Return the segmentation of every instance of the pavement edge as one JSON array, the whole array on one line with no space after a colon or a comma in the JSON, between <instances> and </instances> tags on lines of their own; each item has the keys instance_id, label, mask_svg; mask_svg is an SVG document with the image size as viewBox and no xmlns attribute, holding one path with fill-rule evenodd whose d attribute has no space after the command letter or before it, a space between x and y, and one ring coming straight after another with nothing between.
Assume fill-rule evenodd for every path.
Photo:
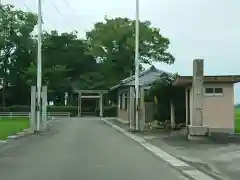
<instances>
[{"instance_id":1,"label":"pavement edge","mask_svg":"<svg viewBox=\"0 0 240 180\"><path fill-rule=\"evenodd\" d=\"M151 144L147 142L147 141L140 137L131 133L124 129L112 123L105 119L102 119L104 122L113 128L130 138L136 142L137 142L147 150L153 154L157 157L164 161L169 165L175 169L181 172L183 175L192 180L216 180L211 177L200 171L187 163L183 161L164 151L158 147Z\"/></svg>"}]
</instances>

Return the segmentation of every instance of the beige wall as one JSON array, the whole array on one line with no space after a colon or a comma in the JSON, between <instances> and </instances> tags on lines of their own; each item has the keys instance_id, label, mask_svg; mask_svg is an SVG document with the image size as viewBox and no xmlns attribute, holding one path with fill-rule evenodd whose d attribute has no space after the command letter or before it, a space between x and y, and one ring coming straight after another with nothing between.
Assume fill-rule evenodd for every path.
<instances>
[{"instance_id":1,"label":"beige wall","mask_svg":"<svg viewBox=\"0 0 240 180\"><path fill-rule=\"evenodd\" d=\"M128 118L129 114L128 116L128 111L123 109L121 111L120 108L118 108L118 117L120 120L129 121Z\"/></svg>"},{"instance_id":2,"label":"beige wall","mask_svg":"<svg viewBox=\"0 0 240 180\"><path fill-rule=\"evenodd\" d=\"M233 84L205 84L204 87L216 88L218 87L223 88L223 95L221 96L209 96L204 94L203 107L203 125L207 126L209 127L211 132L234 132L234 118L235 120L234 113L234 91ZM190 96L190 119L192 119L192 89L191 87Z\"/></svg>"}]
</instances>

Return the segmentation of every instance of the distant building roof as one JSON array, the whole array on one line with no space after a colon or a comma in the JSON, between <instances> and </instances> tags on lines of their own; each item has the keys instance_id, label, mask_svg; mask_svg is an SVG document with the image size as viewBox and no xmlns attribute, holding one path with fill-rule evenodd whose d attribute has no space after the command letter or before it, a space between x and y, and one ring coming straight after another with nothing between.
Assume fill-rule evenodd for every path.
<instances>
[{"instance_id":1,"label":"distant building roof","mask_svg":"<svg viewBox=\"0 0 240 180\"><path fill-rule=\"evenodd\" d=\"M240 82L240 75L207 75L206 77L205 75L203 79L204 83L232 83L232 84ZM188 86L192 85L193 77L194 76L178 76L178 77L173 83L174 86Z\"/></svg>"},{"instance_id":2,"label":"distant building roof","mask_svg":"<svg viewBox=\"0 0 240 180\"><path fill-rule=\"evenodd\" d=\"M153 66L151 66L151 67L144 71L139 74L139 85L142 86L147 86L153 83L160 78L160 75L164 73L170 74L172 74L158 69ZM122 80L121 80L119 84L112 87L110 90L113 90L118 88L122 86L134 86L135 82L135 75L134 75Z\"/></svg>"}]
</instances>

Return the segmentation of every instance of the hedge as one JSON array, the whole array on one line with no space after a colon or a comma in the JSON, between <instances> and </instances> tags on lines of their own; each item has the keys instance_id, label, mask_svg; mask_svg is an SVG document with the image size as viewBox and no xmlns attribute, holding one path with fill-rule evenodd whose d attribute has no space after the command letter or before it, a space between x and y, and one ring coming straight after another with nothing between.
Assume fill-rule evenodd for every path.
<instances>
[{"instance_id":1,"label":"hedge","mask_svg":"<svg viewBox=\"0 0 240 180\"><path fill-rule=\"evenodd\" d=\"M106 106L108 107L104 107L103 112L103 116L106 117L117 117L117 106ZM98 108L96 111L96 116L99 116L100 111Z\"/></svg>"},{"instance_id":2,"label":"hedge","mask_svg":"<svg viewBox=\"0 0 240 180\"><path fill-rule=\"evenodd\" d=\"M48 112L70 112L71 114L71 116L77 116L78 109L77 106L48 106L47 109ZM1 112L29 112L31 111L31 107L30 106L16 105L12 105L14 106L4 107L6 108L1 108Z\"/></svg>"},{"instance_id":3,"label":"hedge","mask_svg":"<svg viewBox=\"0 0 240 180\"><path fill-rule=\"evenodd\" d=\"M70 112L70 113L72 117L77 116L78 111L78 107L76 106L48 106L47 111L50 112ZM11 106L3 108L0 109L0 112L30 112L31 110L30 106L18 105L14 105L12 106ZM106 117L116 117L117 115L117 107L115 106L106 106L108 107L104 107L104 111L103 116ZM99 116L100 109L96 109L95 114L97 116ZM82 110L85 111L90 111L89 107Z\"/></svg>"}]
</instances>

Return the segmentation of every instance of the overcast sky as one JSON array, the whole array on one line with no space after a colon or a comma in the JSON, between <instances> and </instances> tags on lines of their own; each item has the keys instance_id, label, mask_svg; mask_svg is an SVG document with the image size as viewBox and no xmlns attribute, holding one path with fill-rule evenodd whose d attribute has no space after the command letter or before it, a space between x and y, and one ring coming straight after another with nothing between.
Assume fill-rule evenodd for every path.
<instances>
[{"instance_id":1,"label":"overcast sky","mask_svg":"<svg viewBox=\"0 0 240 180\"><path fill-rule=\"evenodd\" d=\"M150 20L154 26L162 29L162 34L170 39L171 45L170 50L176 58L176 63L170 67L162 64L156 64L157 68L174 72L178 72L183 75L191 75L192 71L192 60L196 58L203 58L205 61L205 75L212 74L240 74L240 65L239 61L240 53L240 0L140 0L140 20ZM92 28L94 23L103 20L105 15L109 17L124 17L135 18L135 0L66 0L70 6L66 5L65 0L43 0L43 7L44 29L57 29L61 31L65 31L78 30L83 37L84 32ZM37 0L1 0L4 4L8 3L13 4L17 7L24 9L30 9L36 12L37 6L36 4ZM240 87L238 84L236 96L240 101Z\"/></svg>"}]
</instances>

